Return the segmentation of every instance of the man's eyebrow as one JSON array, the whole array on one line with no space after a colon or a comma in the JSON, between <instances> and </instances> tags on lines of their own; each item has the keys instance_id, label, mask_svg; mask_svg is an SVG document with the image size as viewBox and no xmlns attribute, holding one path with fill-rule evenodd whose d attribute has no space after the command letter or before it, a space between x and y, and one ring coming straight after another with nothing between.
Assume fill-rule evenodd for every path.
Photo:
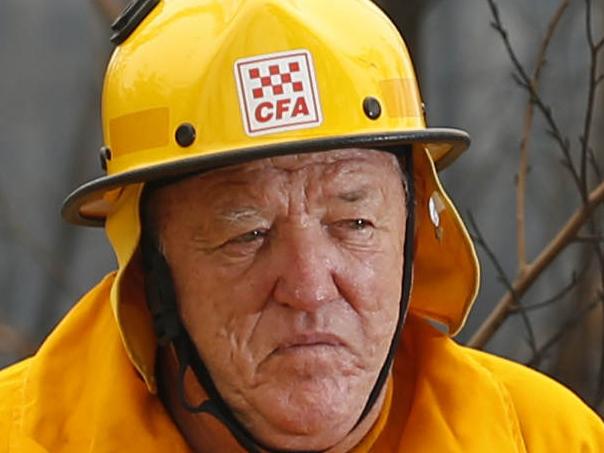
<instances>
[{"instance_id":1,"label":"man's eyebrow","mask_svg":"<svg viewBox=\"0 0 604 453\"><path fill-rule=\"evenodd\" d=\"M246 220L262 217L262 210L255 207L248 206L246 207L240 207L224 208L219 210L217 214L216 218L227 223L235 223Z\"/></svg>"},{"instance_id":2,"label":"man's eyebrow","mask_svg":"<svg viewBox=\"0 0 604 453\"><path fill-rule=\"evenodd\" d=\"M355 202L364 199L368 196L368 192L364 187L363 189L341 192L336 195L337 198L343 201L350 202Z\"/></svg>"}]
</instances>

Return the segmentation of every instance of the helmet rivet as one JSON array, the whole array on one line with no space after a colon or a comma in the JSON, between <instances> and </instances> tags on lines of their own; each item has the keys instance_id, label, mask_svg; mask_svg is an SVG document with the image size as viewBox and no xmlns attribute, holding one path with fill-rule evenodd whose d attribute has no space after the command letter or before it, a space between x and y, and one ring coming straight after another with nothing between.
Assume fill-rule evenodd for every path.
<instances>
[{"instance_id":1,"label":"helmet rivet","mask_svg":"<svg viewBox=\"0 0 604 453\"><path fill-rule=\"evenodd\" d=\"M196 138L196 131L193 125L187 123L183 123L185 124L180 125L176 131L175 137L178 144L182 147L187 147L191 146L194 142Z\"/></svg>"},{"instance_id":2,"label":"helmet rivet","mask_svg":"<svg viewBox=\"0 0 604 453\"><path fill-rule=\"evenodd\" d=\"M379 118L381 114L382 110L380 103L376 98L372 97L366 97L363 102L363 109L367 117L373 120L375 120Z\"/></svg>"},{"instance_id":3,"label":"helmet rivet","mask_svg":"<svg viewBox=\"0 0 604 453\"><path fill-rule=\"evenodd\" d=\"M112 155L111 151L108 147L104 146L100 148L99 155L102 169L105 171L107 170L107 161L111 161Z\"/></svg>"}]
</instances>

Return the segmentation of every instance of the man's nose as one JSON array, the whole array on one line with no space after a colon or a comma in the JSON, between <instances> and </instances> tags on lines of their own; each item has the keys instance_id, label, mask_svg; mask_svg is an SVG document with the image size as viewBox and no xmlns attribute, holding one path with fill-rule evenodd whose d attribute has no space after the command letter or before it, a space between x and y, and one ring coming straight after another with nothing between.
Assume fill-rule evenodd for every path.
<instances>
[{"instance_id":1,"label":"man's nose","mask_svg":"<svg viewBox=\"0 0 604 453\"><path fill-rule=\"evenodd\" d=\"M273 296L276 302L301 310L311 312L341 296L334 278L336 268L337 254L333 246L323 235L319 228L295 228L283 235L278 246L279 263L278 278L274 290Z\"/></svg>"}]
</instances>

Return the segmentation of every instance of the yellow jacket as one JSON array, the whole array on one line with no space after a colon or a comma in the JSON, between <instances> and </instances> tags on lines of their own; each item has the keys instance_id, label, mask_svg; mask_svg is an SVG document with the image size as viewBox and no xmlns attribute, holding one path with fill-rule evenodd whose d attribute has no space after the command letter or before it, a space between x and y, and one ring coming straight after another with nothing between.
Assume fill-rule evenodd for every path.
<instances>
[{"instance_id":1,"label":"yellow jacket","mask_svg":"<svg viewBox=\"0 0 604 453\"><path fill-rule=\"evenodd\" d=\"M460 346L419 319L411 317L405 327L402 344L396 359L383 410L374 426L355 450L359 452L529 452L533 453L604 452L604 423L568 390L548 378L517 364ZM102 453L115 452L185 452L189 449L158 398L149 392L127 357L108 300L113 275L110 275L80 301L45 342L35 356L0 372L0 452ZM215 432L224 452L239 450L221 427L217 426Z\"/></svg>"}]
</instances>

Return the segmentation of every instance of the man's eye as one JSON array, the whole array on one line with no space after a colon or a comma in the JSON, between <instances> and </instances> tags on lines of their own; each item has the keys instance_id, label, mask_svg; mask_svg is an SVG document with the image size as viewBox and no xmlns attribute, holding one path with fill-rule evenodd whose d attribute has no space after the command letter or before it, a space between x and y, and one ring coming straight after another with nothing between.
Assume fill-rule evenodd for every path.
<instances>
[{"instance_id":1,"label":"man's eye","mask_svg":"<svg viewBox=\"0 0 604 453\"><path fill-rule=\"evenodd\" d=\"M359 232L364 236L371 233L374 225L371 221L361 218L354 218L352 219L346 219L338 221L331 225L331 229L334 234L343 238L354 238L359 239Z\"/></svg>"},{"instance_id":2,"label":"man's eye","mask_svg":"<svg viewBox=\"0 0 604 453\"><path fill-rule=\"evenodd\" d=\"M360 218L353 219L347 219L339 221L335 225L340 228L344 228L356 231L361 231L369 228L373 226L372 222L366 219Z\"/></svg>"},{"instance_id":3,"label":"man's eye","mask_svg":"<svg viewBox=\"0 0 604 453\"><path fill-rule=\"evenodd\" d=\"M260 240L266 237L269 231L265 229L256 229L250 231L235 238L228 242L235 244L242 244L251 243L255 241Z\"/></svg>"},{"instance_id":4,"label":"man's eye","mask_svg":"<svg viewBox=\"0 0 604 453\"><path fill-rule=\"evenodd\" d=\"M354 219L346 221L349 227L354 230L363 230L367 228L372 226L371 222L365 219Z\"/></svg>"}]
</instances>

